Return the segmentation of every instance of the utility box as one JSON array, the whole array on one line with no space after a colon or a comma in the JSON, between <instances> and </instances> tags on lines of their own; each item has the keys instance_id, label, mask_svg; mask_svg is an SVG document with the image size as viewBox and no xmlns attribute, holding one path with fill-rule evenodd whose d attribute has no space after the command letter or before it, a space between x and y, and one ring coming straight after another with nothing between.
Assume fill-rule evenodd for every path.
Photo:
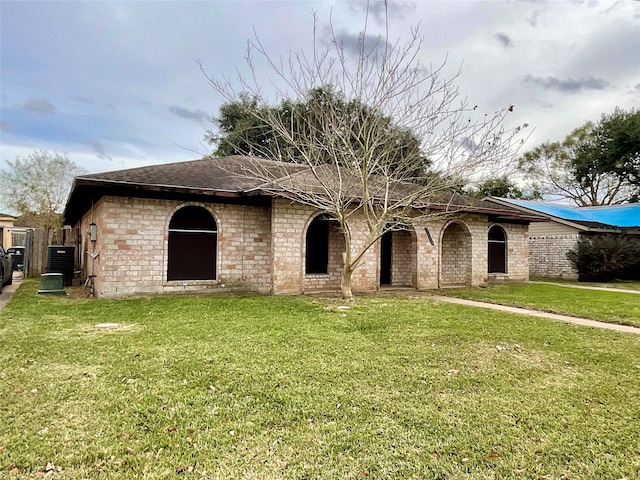
<instances>
[{"instance_id":1,"label":"utility box","mask_svg":"<svg viewBox=\"0 0 640 480\"><path fill-rule=\"evenodd\" d=\"M46 273L41 276L41 281L40 290L36 293L41 294L67 295L63 288L63 273Z\"/></svg>"},{"instance_id":2,"label":"utility box","mask_svg":"<svg viewBox=\"0 0 640 480\"><path fill-rule=\"evenodd\" d=\"M75 247L71 246L57 246L53 245L48 247L47 264L46 273L60 273L63 275L64 285L71 286L72 284L74 273L74 261Z\"/></svg>"}]
</instances>

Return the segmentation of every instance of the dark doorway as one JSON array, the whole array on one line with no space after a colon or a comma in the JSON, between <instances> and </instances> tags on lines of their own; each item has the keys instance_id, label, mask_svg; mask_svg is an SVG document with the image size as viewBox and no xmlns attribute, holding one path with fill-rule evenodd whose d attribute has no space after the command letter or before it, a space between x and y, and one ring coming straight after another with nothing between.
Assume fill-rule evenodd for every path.
<instances>
[{"instance_id":1,"label":"dark doorway","mask_svg":"<svg viewBox=\"0 0 640 480\"><path fill-rule=\"evenodd\" d=\"M495 225L490 228L488 235L488 273L506 273L506 236L504 230L499 226Z\"/></svg>"},{"instance_id":2,"label":"dark doorway","mask_svg":"<svg viewBox=\"0 0 640 480\"><path fill-rule=\"evenodd\" d=\"M320 215L313 220L307 229L306 242L305 274L327 274L329 261L329 228L330 218L324 215Z\"/></svg>"},{"instance_id":3,"label":"dark doorway","mask_svg":"<svg viewBox=\"0 0 640 480\"><path fill-rule=\"evenodd\" d=\"M386 232L381 238L380 263L380 285L391 285L392 277L391 273L392 263L392 249L393 245L392 240L392 232Z\"/></svg>"},{"instance_id":4,"label":"dark doorway","mask_svg":"<svg viewBox=\"0 0 640 480\"><path fill-rule=\"evenodd\" d=\"M215 280L216 276L217 242L217 226L214 218L205 208L197 206L187 206L177 211L173 216L169 224L167 280Z\"/></svg>"}]
</instances>

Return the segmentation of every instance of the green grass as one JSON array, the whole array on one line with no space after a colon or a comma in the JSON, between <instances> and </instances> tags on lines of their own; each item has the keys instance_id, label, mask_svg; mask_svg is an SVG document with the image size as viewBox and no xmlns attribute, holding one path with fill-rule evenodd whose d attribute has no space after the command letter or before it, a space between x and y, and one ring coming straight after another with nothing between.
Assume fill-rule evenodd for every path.
<instances>
[{"instance_id":1,"label":"green grass","mask_svg":"<svg viewBox=\"0 0 640 480\"><path fill-rule=\"evenodd\" d=\"M528 283L530 284L506 284L483 287L447 289L439 291L443 295L505 305L527 308L585 318L611 323L615 323L640 327L640 296L636 294L597 290L578 289L546 284Z\"/></svg>"},{"instance_id":2,"label":"green grass","mask_svg":"<svg viewBox=\"0 0 640 480\"><path fill-rule=\"evenodd\" d=\"M229 479L490 479L634 479L640 469L640 408L636 400L640 387L640 336L420 299L396 298L359 298L354 309L340 310L335 300L285 297L155 297L114 301L35 296L37 284L27 280L0 316L0 478L31 478L45 475L62 479L146 478ZM118 322L124 328L100 332L93 327L98 322Z\"/></svg>"},{"instance_id":3,"label":"green grass","mask_svg":"<svg viewBox=\"0 0 640 480\"><path fill-rule=\"evenodd\" d=\"M585 282L562 279L554 279L539 277L532 277L531 281L548 282L562 284L593 287L626 289L635 290L640 290L640 282L634 281L618 281L605 283L603 282Z\"/></svg>"}]
</instances>

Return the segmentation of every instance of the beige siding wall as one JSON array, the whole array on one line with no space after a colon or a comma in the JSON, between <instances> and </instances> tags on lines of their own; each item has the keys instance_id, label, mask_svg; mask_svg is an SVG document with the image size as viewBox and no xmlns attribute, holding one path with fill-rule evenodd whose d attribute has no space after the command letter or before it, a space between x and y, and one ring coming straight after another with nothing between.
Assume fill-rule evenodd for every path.
<instances>
[{"instance_id":1,"label":"beige siding wall","mask_svg":"<svg viewBox=\"0 0 640 480\"><path fill-rule=\"evenodd\" d=\"M5 250L13 246L12 241L12 236L14 221L14 217L0 217L0 244Z\"/></svg>"},{"instance_id":2,"label":"beige siding wall","mask_svg":"<svg viewBox=\"0 0 640 480\"><path fill-rule=\"evenodd\" d=\"M529 230L529 234L532 236L559 235L569 235L577 233L579 231L576 228L569 226L553 221L547 222L534 222L530 224Z\"/></svg>"}]
</instances>

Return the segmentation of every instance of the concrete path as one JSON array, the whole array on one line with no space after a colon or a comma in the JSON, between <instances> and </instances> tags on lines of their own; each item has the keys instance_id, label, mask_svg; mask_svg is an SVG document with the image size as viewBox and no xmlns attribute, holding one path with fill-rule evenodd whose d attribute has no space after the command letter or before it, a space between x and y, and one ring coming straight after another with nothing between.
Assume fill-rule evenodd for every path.
<instances>
[{"instance_id":1,"label":"concrete path","mask_svg":"<svg viewBox=\"0 0 640 480\"><path fill-rule=\"evenodd\" d=\"M483 302L436 295L425 295L439 301L503 311L507 312L557 320L580 325L606 329L622 332L640 334L640 328L603 322L540 311L523 308L507 306Z\"/></svg>"},{"instance_id":2,"label":"concrete path","mask_svg":"<svg viewBox=\"0 0 640 480\"><path fill-rule=\"evenodd\" d=\"M532 281L528 283L545 284L570 288L604 291L606 291L623 293L640 294L640 290L628 289L621 288L615 287L604 287L590 286L569 284L541 281Z\"/></svg>"},{"instance_id":3,"label":"concrete path","mask_svg":"<svg viewBox=\"0 0 640 480\"><path fill-rule=\"evenodd\" d=\"M4 286L1 294L0 295L0 311L6 305L13 294L16 291L23 279L23 272L13 271L13 281L12 285Z\"/></svg>"}]
</instances>

